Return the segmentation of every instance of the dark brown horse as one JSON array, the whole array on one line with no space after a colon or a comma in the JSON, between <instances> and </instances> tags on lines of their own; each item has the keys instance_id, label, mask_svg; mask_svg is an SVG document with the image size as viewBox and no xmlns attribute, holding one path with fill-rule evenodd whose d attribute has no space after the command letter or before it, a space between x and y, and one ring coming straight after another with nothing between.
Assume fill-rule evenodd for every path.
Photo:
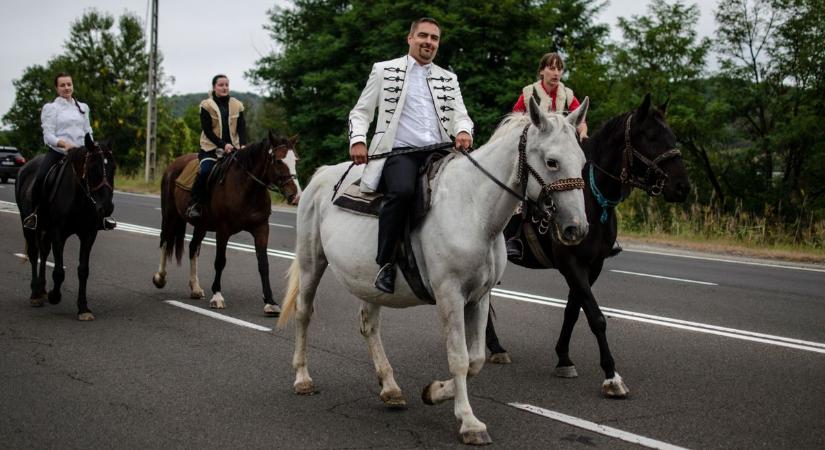
<instances>
[{"instance_id":1,"label":"dark brown horse","mask_svg":"<svg viewBox=\"0 0 825 450\"><path fill-rule=\"evenodd\" d=\"M278 316L281 310L273 298L268 276L269 272L267 250L271 201L268 190L278 188L290 204L294 202L298 191L294 175L283 161L289 150L293 149L298 138L275 137L270 131L267 139L233 152L212 170L219 172L210 183L211 194L201 219L191 222L194 228L189 247L190 271L190 297L194 299L204 298L204 290L200 287L197 272L197 261L201 242L208 231L214 231L216 239L215 278L211 287L213 295L210 301L210 308L225 309L225 301L221 293L221 275L226 263L226 249L229 238L240 231L247 231L254 237L255 247L263 293L264 313L271 316ZM166 285L166 260L174 252L177 262L181 262L187 221L186 212L191 193L177 186L175 181L188 163L197 158L197 154L187 154L176 159L167 169L162 177L161 192L162 226L160 240L161 256L159 270L153 277L153 282L158 289Z\"/></svg>"},{"instance_id":2,"label":"dark brown horse","mask_svg":"<svg viewBox=\"0 0 825 450\"><path fill-rule=\"evenodd\" d=\"M586 186L584 194L589 231L584 240L577 245L565 246L555 241L550 233L541 233L542 225L523 228L524 258L510 262L529 268L557 268L568 283L569 292L561 333L555 348L558 358L554 374L560 377L572 378L577 376L576 368L569 356L569 344L574 326L582 309L597 340L600 353L600 364L606 376L602 390L606 397L625 398L629 390L615 369L615 364L606 340L606 321L596 301L591 288L598 278L617 235L617 219L613 208L627 197L634 187L642 189L652 196L663 194L665 201L682 203L686 198L691 186L674 136L665 119L666 104L652 109L649 93L637 109L611 119L582 146L588 161L583 171ZM499 342L494 329L491 315L488 319L487 345L491 352L490 362L507 364L509 357Z\"/></svg>"},{"instance_id":3,"label":"dark brown horse","mask_svg":"<svg viewBox=\"0 0 825 450\"><path fill-rule=\"evenodd\" d=\"M63 253L66 240L72 235L77 235L80 242L79 256L77 305L78 309L78 320L89 321L96 319L87 304L86 291L91 249L102 226L104 217L110 216L114 210L113 191L116 164L111 151L106 144L97 145L87 133L84 146L68 150L62 170L56 165L51 176L47 177L43 190L38 216L39 220L37 230L23 229L28 260L31 264L32 274L30 304L34 307L43 306L43 300L47 295L49 303L56 304L61 301L61 287L65 277L63 262ZM27 217L33 210L31 199L32 186L43 157L39 156L26 163L20 170L15 187L15 195L21 218ZM45 262L52 252L54 261L52 290L46 295Z\"/></svg>"}]
</instances>

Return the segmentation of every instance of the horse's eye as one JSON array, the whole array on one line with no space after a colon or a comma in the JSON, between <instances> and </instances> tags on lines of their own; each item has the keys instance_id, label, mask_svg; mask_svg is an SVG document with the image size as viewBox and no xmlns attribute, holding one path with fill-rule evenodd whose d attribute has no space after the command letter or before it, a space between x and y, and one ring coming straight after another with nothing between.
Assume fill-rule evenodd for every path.
<instances>
[{"instance_id":1,"label":"horse's eye","mask_svg":"<svg viewBox=\"0 0 825 450\"><path fill-rule=\"evenodd\" d=\"M557 161L553 159L551 159L546 161L547 166L551 171L555 171L559 170L559 166Z\"/></svg>"}]
</instances>

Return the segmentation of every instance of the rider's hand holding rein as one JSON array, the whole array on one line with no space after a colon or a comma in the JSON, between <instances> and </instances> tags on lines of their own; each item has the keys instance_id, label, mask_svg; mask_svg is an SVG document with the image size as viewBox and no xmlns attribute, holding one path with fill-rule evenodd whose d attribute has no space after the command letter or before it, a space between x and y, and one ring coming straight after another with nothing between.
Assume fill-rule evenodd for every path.
<instances>
[{"instance_id":1,"label":"rider's hand holding rein","mask_svg":"<svg viewBox=\"0 0 825 450\"><path fill-rule=\"evenodd\" d=\"M462 131L456 137L455 144L455 148L459 150L463 150L467 151L471 149L472 147L473 140L469 133Z\"/></svg>"},{"instance_id":2,"label":"rider's hand holding rein","mask_svg":"<svg viewBox=\"0 0 825 450\"><path fill-rule=\"evenodd\" d=\"M366 144L362 142L357 142L352 145L350 149L350 156L354 164L358 165L367 163L368 159L367 155L368 155Z\"/></svg>"}]
</instances>

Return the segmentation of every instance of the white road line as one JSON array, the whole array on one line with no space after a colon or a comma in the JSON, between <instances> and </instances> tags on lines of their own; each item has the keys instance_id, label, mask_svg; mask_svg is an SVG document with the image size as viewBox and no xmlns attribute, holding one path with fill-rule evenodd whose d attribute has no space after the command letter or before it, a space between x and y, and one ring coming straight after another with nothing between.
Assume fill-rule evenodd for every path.
<instances>
[{"instance_id":1,"label":"white road line","mask_svg":"<svg viewBox=\"0 0 825 450\"><path fill-rule=\"evenodd\" d=\"M825 273L825 269L819 268L768 263L753 261L749 261L735 260L722 258L703 256L690 255L675 253L657 251L630 249L626 249L627 252L649 254L661 256L666 256L683 258L719 262L747 265L763 267L786 269Z\"/></svg>"},{"instance_id":2,"label":"white road line","mask_svg":"<svg viewBox=\"0 0 825 450\"><path fill-rule=\"evenodd\" d=\"M531 413L545 417L580 428L635 444L650 448L666 450L682 450L685 448L635 434L568 415L527 404L513 402L508 405Z\"/></svg>"},{"instance_id":3,"label":"white road line","mask_svg":"<svg viewBox=\"0 0 825 450\"><path fill-rule=\"evenodd\" d=\"M718 286L718 284L716 283L699 281L680 278L670 277L658 275L649 274L634 272L619 270L615 270L611 269L610 271L612 272L631 275L641 276L653 278L669 280L682 282L699 284L703 285Z\"/></svg>"},{"instance_id":4,"label":"white road line","mask_svg":"<svg viewBox=\"0 0 825 450\"><path fill-rule=\"evenodd\" d=\"M290 228L290 229L294 228L294 226L282 224L274 223L269 223L270 226L286 228Z\"/></svg>"},{"instance_id":5,"label":"white road line","mask_svg":"<svg viewBox=\"0 0 825 450\"><path fill-rule=\"evenodd\" d=\"M761 343L783 347L825 354L825 343L797 339L742 330L663 317L606 307L600 308L607 316L639 322L664 326L679 329L727 337L735 339ZM562 308L566 307L566 301L559 299L494 288L491 295L503 298Z\"/></svg>"},{"instance_id":6,"label":"white road line","mask_svg":"<svg viewBox=\"0 0 825 450\"><path fill-rule=\"evenodd\" d=\"M27 256L21 253L15 253L14 255L18 257L23 260L28 260ZM46 264L46 266L51 267L55 267L54 263L49 261L47 261Z\"/></svg>"},{"instance_id":7,"label":"white road line","mask_svg":"<svg viewBox=\"0 0 825 450\"><path fill-rule=\"evenodd\" d=\"M791 338L705 324L611 308L601 307L602 311L612 317L714 335L728 337L736 339L825 354L825 343L795 339ZM498 297L532 303L562 308L566 306L565 300L525 293L494 288L491 294ZM116 230L134 232L154 236L159 236L159 229L124 223L119 223ZM287 259L294 259L294 253L280 250L267 249L267 255ZM247 252L254 253L254 246L245 244L230 242L227 248ZM214 246L216 240L206 237L202 243ZM187 235L187 239L191 239L191 235ZM8 202L0 202L1 205Z\"/></svg>"},{"instance_id":8,"label":"white road line","mask_svg":"<svg viewBox=\"0 0 825 450\"><path fill-rule=\"evenodd\" d=\"M232 317L224 315L208 310L177 301L173 300L164 300L165 303L190 311L230 323L259 331L270 332L272 329L248 322Z\"/></svg>"},{"instance_id":9,"label":"white road line","mask_svg":"<svg viewBox=\"0 0 825 450\"><path fill-rule=\"evenodd\" d=\"M115 190L115 193L121 195L127 195L140 197L151 198L155 198L157 199L161 198L159 194L151 194L135 193L123 191Z\"/></svg>"}]
</instances>

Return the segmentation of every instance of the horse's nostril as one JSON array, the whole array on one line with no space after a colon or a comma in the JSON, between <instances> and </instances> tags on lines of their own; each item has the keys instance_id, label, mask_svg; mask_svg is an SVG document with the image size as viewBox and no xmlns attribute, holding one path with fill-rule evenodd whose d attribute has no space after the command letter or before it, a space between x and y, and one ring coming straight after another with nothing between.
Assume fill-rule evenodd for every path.
<instances>
[{"instance_id":1,"label":"horse's nostril","mask_svg":"<svg viewBox=\"0 0 825 450\"><path fill-rule=\"evenodd\" d=\"M566 226L563 233L566 240L571 241L579 240L581 231L579 226Z\"/></svg>"}]
</instances>

